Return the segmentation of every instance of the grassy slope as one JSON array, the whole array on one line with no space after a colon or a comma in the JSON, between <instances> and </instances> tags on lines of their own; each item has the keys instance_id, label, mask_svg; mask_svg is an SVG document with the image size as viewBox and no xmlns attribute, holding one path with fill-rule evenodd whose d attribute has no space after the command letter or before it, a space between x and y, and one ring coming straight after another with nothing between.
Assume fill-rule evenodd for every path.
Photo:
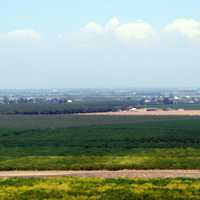
<instances>
[{"instance_id":1,"label":"grassy slope","mask_svg":"<svg viewBox=\"0 0 200 200\"><path fill-rule=\"evenodd\" d=\"M48 117L42 117L42 121L35 117L34 125L29 128L36 128L34 131L28 128L33 117L31 116L17 116L2 116L10 119L9 124L13 124L13 129L6 129L5 124L0 123L0 170L27 169L114 169L133 168L137 169L141 168L145 169L160 168L164 169L168 168L175 169L179 168L188 169L200 169L200 127L199 118L177 117L169 118L136 117L115 117L89 116L84 117L82 116L54 116L58 122L53 129L46 129L49 125ZM69 128L58 128L65 126Z\"/></svg>"},{"instance_id":2,"label":"grassy slope","mask_svg":"<svg viewBox=\"0 0 200 200\"><path fill-rule=\"evenodd\" d=\"M13 199L17 200L28 199L30 200L35 199L54 199L87 200L91 199L106 200L121 200L125 199L132 200L159 200L164 199L179 200L183 199L192 200L198 200L200 195L200 180L184 179L167 179L163 180L157 179L147 180L135 179L137 180L125 179L102 179L80 178L57 178L53 179L10 179L0 180L0 199Z\"/></svg>"}]
</instances>

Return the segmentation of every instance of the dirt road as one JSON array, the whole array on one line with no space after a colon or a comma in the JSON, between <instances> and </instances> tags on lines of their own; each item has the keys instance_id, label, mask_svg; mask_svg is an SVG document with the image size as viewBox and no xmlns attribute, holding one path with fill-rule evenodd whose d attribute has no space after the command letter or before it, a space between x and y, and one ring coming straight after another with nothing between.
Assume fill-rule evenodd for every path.
<instances>
[{"instance_id":1,"label":"dirt road","mask_svg":"<svg viewBox=\"0 0 200 200\"><path fill-rule=\"evenodd\" d=\"M15 177L23 178L44 177L69 177L73 176L80 177L90 177L111 178L161 178L177 178L181 177L188 178L200 178L200 170L130 170L110 171L102 170L100 171L1 171L0 174L0 178L17 178Z\"/></svg>"},{"instance_id":2,"label":"dirt road","mask_svg":"<svg viewBox=\"0 0 200 200\"><path fill-rule=\"evenodd\" d=\"M79 114L82 115L107 115L116 116L114 115L121 116L200 116L200 110L171 110L167 111L161 110L151 111L147 111L143 109L139 109L136 111L125 111L109 112L91 113Z\"/></svg>"}]
</instances>

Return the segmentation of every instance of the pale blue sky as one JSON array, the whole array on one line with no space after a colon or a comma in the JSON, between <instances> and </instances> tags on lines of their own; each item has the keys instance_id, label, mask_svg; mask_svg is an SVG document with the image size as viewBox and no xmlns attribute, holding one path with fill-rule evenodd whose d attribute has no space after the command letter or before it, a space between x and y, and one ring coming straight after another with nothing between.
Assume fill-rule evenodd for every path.
<instances>
[{"instance_id":1,"label":"pale blue sky","mask_svg":"<svg viewBox=\"0 0 200 200\"><path fill-rule=\"evenodd\" d=\"M0 0L1 6L0 11L0 30L3 31L7 30L8 31L17 28L22 28L26 27L35 28L42 31L57 31L78 28L91 20L95 20L102 23L106 21L109 17L117 16L126 21L141 19L149 22L157 26L161 26L177 18L194 18L200 21L199 11L200 5L200 1L194 0L190 1L186 0L150 0L152 1L144 0L126 0L122 1L114 0L64 0L21 0L17 1L9 0Z\"/></svg>"},{"instance_id":2,"label":"pale blue sky","mask_svg":"<svg viewBox=\"0 0 200 200\"><path fill-rule=\"evenodd\" d=\"M150 1L146 0L126 0L122 1L112 0L70 0L21 0L17 1L5 0L7 1L0 0L0 76L0 88L50 88L55 87L60 88L87 87L198 87L200 83L199 75L200 71L200 60L199 56L200 48L200 1L176 0L154 0Z\"/></svg>"}]
</instances>

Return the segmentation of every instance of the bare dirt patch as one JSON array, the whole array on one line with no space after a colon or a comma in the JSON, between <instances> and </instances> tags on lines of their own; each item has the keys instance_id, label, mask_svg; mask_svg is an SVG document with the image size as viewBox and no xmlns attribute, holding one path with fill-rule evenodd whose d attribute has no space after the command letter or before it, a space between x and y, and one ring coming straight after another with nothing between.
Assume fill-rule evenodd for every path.
<instances>
[{"instance_id":1,"label":"bare dirt patch","mask_svg":"<svg viewBox=\"0 0 200 200\"><path fill-rule=\"evenodd\" d=\"M79 114L82 115L100 115L121 116L200 116L200 110L171 110L167 111L163 110L149 111L144 110L146 109L139 109L135 111L126 111L108 112L90 113Z\"/></svg>"}]
</instances>

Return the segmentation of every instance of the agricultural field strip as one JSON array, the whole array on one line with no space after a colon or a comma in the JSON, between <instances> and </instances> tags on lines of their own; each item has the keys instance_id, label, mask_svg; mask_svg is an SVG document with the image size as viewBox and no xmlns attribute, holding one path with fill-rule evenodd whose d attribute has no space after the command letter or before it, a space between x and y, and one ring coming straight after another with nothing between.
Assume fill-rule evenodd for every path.
<instances>
[{"instance_id":1,"label":"agricultural field strip","mask_svg":"<svg viewBox=\"0 0 200 200\"><path fill-rule=\"evenodd\" d=\"M64 119L60 125L60 119L54 124L52 128L49 127L49 118L44 117L45 121L38 120L30 127L27 121L32 122L32 116L23 116L22 121L20 116L9 116L12 118L9 124L17 124L18 128L1 127L0 132L0 141L1 145L0 152L0 171L15 170L111 170L134 169L200 169L200 125L198 117L139 117L129 116L125 117L107 116L81 116L80 117L75 116ZM63 128L59 125L65 126L72 125L71 121L75 127L69 127ZM83 127L82 120L85 120ZM103 124L108 122L110 124ZM14 121L20 119L19 121Z\"/></svg>"},{"instance_id":2,"label":"agricultural field strip","mask_svg":"<svg viewBox=\"0 0 200 200\"><path fill-rule=\"evenodd\" d=\"M102 170L84 171L86 170L78 171L54 171L49 170L45 171L1 171L0 174L0 178L24 178L45 177L71 177L75 176L80 177L86 177L105 178L190 178L199 179L200 177L200 170L124 170L114 171Z\"/></svg>"},{"instance_id":3,"label":"agricultural field strip","mask_svg":"<svg viewBox=\"0 0 200 200\"><path fill-rule=\"evenodd\" d=\"M22 130L35 129L46 129L59 128L78 127L98 125L102 125L129 124L134 124L143 123L149 121L163 121L168 120L173 121L179 119L183 120L192 119L200 119L200 116L145 116L123 115L119 115L111 113L111 114L107 113L103 114L104 113L95 113L97 114L91 113L92 114L87 114L57 115L0 115L0 128L7 129L18 129Z\"/></svg>"}]
</instances>

